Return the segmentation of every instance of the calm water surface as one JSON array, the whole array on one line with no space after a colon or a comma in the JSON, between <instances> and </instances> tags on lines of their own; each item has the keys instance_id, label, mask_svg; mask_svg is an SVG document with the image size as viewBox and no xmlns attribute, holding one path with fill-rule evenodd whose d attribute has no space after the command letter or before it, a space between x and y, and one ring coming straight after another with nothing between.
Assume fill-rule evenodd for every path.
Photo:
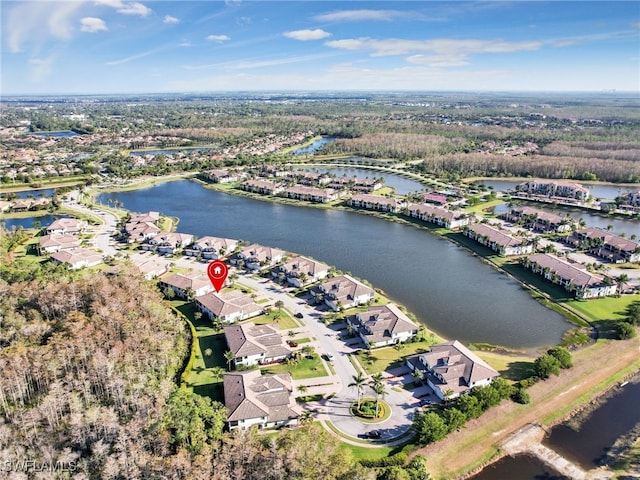
<instances>
[{"instance_id":1,"label":"calm water surface","mask_svg":"<svg viewBox=\"0 0 640 480\"><path fill-rule=\"evenodd\" d=\"M470 342L486 342L514 348L531 348L556 344L570 325L558 314L537 303L517 284L451 242L414 228L350 212L281 205L229 195L206 189L193 181L176 181L141 190L102 194L99 199L116 198L130 211L160 210L163 214L180 217L178 231L191 233L199 236L214 235L247 240L311 256L368 280L416 314L419 319L447 338Z\"/></svg>"},{"instance_id":2,"label":"calm water surface","mask_svg":"<svg viewBox=\"0 0 640 480\"><path fill-rule=\"evenodd\" d=\"M335 140L335 137L324 137L314 141L311 145L297 149L292 152L295 155L307 155L314 154L318 150L324 145Z\"/></svg>"},{"instance_id":3,"label":"calm water surface","mask_svg":"<svg viewBox=\"0 0 640 480\"><path fill-rule=\"evenodd\" d=\"M380 171L358 168L338 168L309 167L300 169L314 172L323 173L330 173L339 176L366 178L383 178L385 182L385 186L393 187L397 193L402 195L418 191L424 191L425 187L419 182L415 180L403 177L399 175L381 172Z\"/></svg>"},{"instance_id":4,"label":"calm water surface","mask_svg":"<svg viewBox=\"0 0 640 480\"><path fill-rule=\"evenodd\" d=\"M624 387L619 389L616 393L590 414L588 418L575 430L570 422L554 427L544 442L548 446L554 449L567 458L587 469L593 468L599 465L599 461L618 438L630 431L635 425L640 423L640 375Z\"/></svg>"},{"instance_id":5,"label":"calm water surface","mask_svg":"<svg viewBox=\"0 0 640 480\"><path fill-rule=\"evenodd\" d=\"M596 213L592 213L586 210L579 209L561 206L554 207L550 207L544 204L533 202L520 202L521 204L531 206L541 210L552 212L563 216L568 214L577 221L581 219L585 221L587 226L592 227L597 227L605 229L610 226L612 227L612 232L616 234L624 233L628 237L634 234L640 238L640 220L618 216L601 215ZM508 210L507 204L500 204L495 209L495 213L502 213Z\"/></svg>"},{"instance_id":6,"label":"calm water surface","mask_svg":"<svg viewBox=\"0 0 640 480\"><path fill-rule=\"evenodd\" d=\"M496 462L486 467L479 473L470 478L470 480L570 480L548 467L535 457L527 455L518 455L513 457L504 457Z\"/></svg>"},{"instance_id":7,"label":"calm water surface","mask_svg":"<svg viewBox=\"0 0 640 480\"><path fill-rule=\"evenodd\" d=\"M629 187L613 185L600 185L584 184L582 185L589 189L592 196L596 198L612 200L621 195L633 191L638 190L640 186L633 187ZM488 187L493 187L494 190L503 192L507 190L515 189L518 184L522 183L521 181L505 180L483 180L474 183L477 185L483 184Z\"/></svg>"},{"instance_id":8,"label":"calm water surface","mask_svg":"<svg viewBox=\"0 0 640 480\"><path fill-rule=\"evenodd\" d=\"M23 228L33 228L33 222L39 222L42 227L46 226L53 222L56 219L61 217L58 215L45 215L38 217L18 218L14 218L0 219L0 223L4 223L6 228L10 230L19 226Z\"/></svg>"}]
</instances>

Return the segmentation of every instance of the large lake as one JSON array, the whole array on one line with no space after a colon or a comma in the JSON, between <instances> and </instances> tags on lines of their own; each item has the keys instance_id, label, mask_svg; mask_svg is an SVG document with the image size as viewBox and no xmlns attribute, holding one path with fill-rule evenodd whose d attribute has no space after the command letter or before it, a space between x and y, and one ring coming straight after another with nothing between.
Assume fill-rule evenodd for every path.
<instances>
[{"instance_id":1,"label":"large lake","mask_svg":"<svg viewBox=\"0 0 640 480\"><path fill-rule=\"evenodd\" d=\"M513 348L533 348L556 344L570 325L558 314L536 302L516 283L482 262L451 242L418 229L351 212L281 205L229 195L203 188L200 184L186 180L167 183L140 190L100 194L98 201L116 198L130 211L158 210L167 215L180 217L178 231L191 233L199 236L212 235L235 238L277 247L311 256L368 280L416 314L418 318L444 337L469 342L485 342Z\"/></svg>"}]
</instances>

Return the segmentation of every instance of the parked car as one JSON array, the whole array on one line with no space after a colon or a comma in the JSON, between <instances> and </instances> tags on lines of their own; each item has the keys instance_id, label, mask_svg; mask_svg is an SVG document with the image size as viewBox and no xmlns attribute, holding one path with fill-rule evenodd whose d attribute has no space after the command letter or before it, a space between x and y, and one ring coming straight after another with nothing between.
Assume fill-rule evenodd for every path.
<instances>
[{"instance_id":1,"label":"parked car","mask_svg":"<svg viewBox=\"0 0 640 480\"><path fill-rule=\"evenodd\" d=\"M301 319L303 318L303 314L301 312L297 312L295 315L295 317Z\"/></svg>"},{"instance_id":2,"label":"parked car","mask_svg":"<svg viewBox=\"0 0 640 480\"><path fill-rule=\"evenodd\" d=\"M368 439L380 439L382 436L381 432L377 430L371 430L373 431L363 433L358 435L359 438Z\"/></svg>"},{"instance_id":3,"label":"parked car","mask_svg":"<svg viewBox=\"0 0 640 480\"><path fill-rule=\"evenodd\" d=\"M298 347L298 343L294 341L287 341L287 344L291 347L293 348Z\"/></svg>"},{"instance_id":4,"label":"parked car","mask_svg":"<svg viewBox=\"0 0 640 480\"><path fill-rule=\"evenodd\" d=\"M332 354L328 353L325 355L327 360L328 361L332 362L334 360L334 356Z\"/></svg>"}]
</instances>

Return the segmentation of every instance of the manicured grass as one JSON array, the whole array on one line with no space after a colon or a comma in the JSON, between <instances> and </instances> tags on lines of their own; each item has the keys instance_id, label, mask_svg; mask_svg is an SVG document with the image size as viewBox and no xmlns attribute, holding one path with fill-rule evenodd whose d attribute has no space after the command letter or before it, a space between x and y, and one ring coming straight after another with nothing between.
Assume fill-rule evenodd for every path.
<instances>
[{"instance_id":1,"label":"manicured grass","mask_svg":"<svg viewBox=\"0 0 640 480\"><path fill-rule=\"evenodd\" d=\"M80 184L84 184L88 176L55 177L46 179L39 179L35 183L40 184L38 188L31 187L30 184L17 184L10 186L4 186L0 187L0 193L6 193L22 191L31 191L38 192L36 190L56 187L57 188L69 186L74 186Z\"/></svg>"},{"instance_id":2,"label":"manicured grass","mask_svg":"<svg viewBox=\"0 0 640 480\"><path fill-rule=\"evenodd\" d=\"M271 324L278 329L286 331L292 329L298 328L299 326L289 314L283 309L280 313L276 310L267 315L263 314L249 319L248 322L252 322L257 325Z\"/></svg>"},{"instance_id":3,"label":"manicured grass","mask_svg":"<svg viewBox=\"0 0 640 480\"><path fill-rule=\"evenodd\" d=\"M512 381L518 381L522 379L527 378L533 375L533 362L535 359L530 357L511 354L506 354L489 351L477 350L473 352L489 364L493 368L500 373L502 377Z\"/></svg>"},{"instance_id":4,"label":"manicured grass","mask_svg":"<svg viewBox=\"0 0 640 480\"><path fill-rule=\"evenodd\" d=\"M640 301L640 295L625 295L620 297L612 297L584 300L572 300L565 302L567 306L579 312L592 321L607 320L616 320L623 317L625 308L634 301Z\"/></svg>"},{"instance_id":5,"label":"manicured grass","mask_svg":"<svg viewBox=\"0 0 640 480\"><path fill-rule=\"evenodd\" d=\"M411 355L428 351L430 347L433 343L437 343L441 341L440 337L434 336L434 341L428 340L412 343L405 343L399 352L393 347L385 347L372 349L369 356L365 350L360 351L356 354L360 363L369 374L375 374L401 365L402 359L399 357L405 357Z\"/></svg>"},{"instance_id":6,"label":"manicured grass","mask_svg":"<svg viewBox=\"0 0 640 480\"><path fill-rule=\"evenodd\" d=\"M311 341L311 339L309 338L296 338L292 340L299 344L310 343Z\"/></svg>"},{"instance_id":7,"label":"manicured grass","mask_svg":"<svg viewBox=\"0 0 640 480\"><path fill-rule=\"evenodd\" d=\"M395 193L395 189L391 187L385 186L372 192L373 194L378 195L394 194Z\"/></svg>"},{"instance_id":8,"label":"manicured grass","mask_svg":"<svg viewBox=\"0 0 640 480\"><path fill-rule=\"evenodd\" d=\"M496 199L484 202L480 202L479 204L471 206L466 207L465 210L469 212L474 213L481 215L486 215L491 212L497 206L501 204L505 203L504 199Z\"/></svg>"},{"instance_id":9,"label":"manicured grass","mask_svg":"<svg viewBox=\"0 0 640 480\"><path fill-rule=\"evenodd\" d=\"M45 209L46 210L40 210L21 212L16 212L0 213L0 222L4 219L15 219L34 218L34 222L39 217L45 216L51 213L50 211Z\"/></svg>"},{"instance_id":10,"label":"manicured grass","mask_svg":"<svg viewBox=\"0 0 640 480\"><path fill-rule=\"evenodd\" d=\"M287 363L282 363L270 365L262 368L263 374L291 373L292 378L295 380L299 380L327 376L327 373L318 354L314 354L309 357L304 357L290 368Z\"/></svg>"}]
</instances>

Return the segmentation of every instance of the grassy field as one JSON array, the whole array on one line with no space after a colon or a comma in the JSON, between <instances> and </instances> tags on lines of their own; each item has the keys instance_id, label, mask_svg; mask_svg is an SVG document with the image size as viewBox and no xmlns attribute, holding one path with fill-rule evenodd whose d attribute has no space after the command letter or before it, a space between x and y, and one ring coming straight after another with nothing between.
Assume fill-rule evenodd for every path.
<instances>
[{"instance_id":1,"label":"grassy field","mask_svg":"<svg viewBox=\"0 0 640 480\"><path fill-rule=\"evenodd\" d=\"M4 186L0 187L0 193L7 193L23 191L35 191L50 188L58 188L70 186L74 186L80 184L84 184L89 177L85 175L80 176L60 177L54 177L45 179L41 179L31 184L26 184L22 183L9 186ZM31 187L34 183L38 183L39 187Z\"/></svg>"},{"instance_id":2,"label":"grassy field","mask_svg":"<svg viewBox=\"0 0 640 480\"><path fill-rule=\"evenodd\" d=\"M502 377L515 382L533 375L533 363L535 359L527 356L507 353L501 353L493 351L489 351L475 350L474 353L489 364L493 368L500 373Z\"/></svg>"},{"instance_id":3,"label":"grassy field","mask_svg":"<svg viewBox=\"0 0 640 480\"><path fill-rule=\"evenodd\" d=\"M268 314L264 314L247 320L257 325L272 324L277 328L286 332L288 330L298 328L298 325L287 311L283 309L279 312L277 309Z\"/></svg>"},{"instance_id":4,"label":"grassy field","mask_svg":"<svg viewBox=\"0 0 640 480\"><path fill-rule=\"evenodd\" d=\"M364 350L359 351L356 355L358 360L364 369L370 374L378 373L395 367L400 366L403 357L428 351L431 345L442 340L435 336L432 341L427 335L427 339L419 342L409 343L402 344L400 350L393 347L385 347L372 349L369 354Z\"/></svg>"},{"instance_id":5,"label":"grassy field","mask_svg":"<svg viewBox=\"0 0 640 480\"><path fill-rule=\"evenodd\" d=\"M498 198L493 200L481 202L476 205L469 206L464 209L468 212L473 213L481 215L486 215L492 212L495 207L503 203L505 203L503 199Z\"/></svg>"},{"instance_id":6,"label":"grassy field","mask_svg":"<svg viewBox=\"0 0 640 480\"><path fill-rule=\"evenodd\" d=\"M271 374L290 373L294 380L300 380L319 377L328 376L327 372L323 365L319 355L315 353L307 357L303 357L297 362L291 365L291 366L286 363L280 363L267 366L261 369L264 374Z\"/></svg>"}]
</instances>

